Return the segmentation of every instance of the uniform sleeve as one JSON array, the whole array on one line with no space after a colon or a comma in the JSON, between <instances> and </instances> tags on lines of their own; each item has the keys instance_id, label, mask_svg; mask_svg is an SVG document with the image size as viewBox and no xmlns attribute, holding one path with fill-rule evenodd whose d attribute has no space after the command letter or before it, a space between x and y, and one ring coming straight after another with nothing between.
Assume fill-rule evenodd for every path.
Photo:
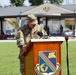
<instances>
[{"instance_id":1,"label":"uniform sleeve","mask_svg":"<svg viewBox=\"0 0 76 75\"><path fill-rule=\"evenodd\" d=\"M25 44L24 41L24 35L22 31L20 30L18 30L17 33L17 38L16 36L17 42L18 47L20 47L24 45Z\"/></svg>"},{"instance_id":2,"label":"uniform sleeve","mask_svg":"<svg viewBox=\"0 0 76 75\"><path fill-rule=\"evenodd\" d=\"M47 35L46 31L41 27L41 28L43 35Z\"/></svg>"},{"instance_id":3,"label":"uniform sleeve","mask_svg":"<svg viewBox=\"0 0 76 75\"><path fill-rule=\"evenodd\" d=\"M44 34L42 35L47 35L47 32L42 28L43 27L39 25L39 27L40 31Z\"/></svg>"},{"instance_id":4,"label":"uniform sleeve","mask_svg":"<svg viewBox=\"0 0 76 75\"><path fill-rule=\"evenodd\" d=\"M42 32L43 35L47 35L46 31L39 25L36 25L34 28L32 33L36 33L34 32L38 33L36 32Z\"/></svg>"}]
</instances>

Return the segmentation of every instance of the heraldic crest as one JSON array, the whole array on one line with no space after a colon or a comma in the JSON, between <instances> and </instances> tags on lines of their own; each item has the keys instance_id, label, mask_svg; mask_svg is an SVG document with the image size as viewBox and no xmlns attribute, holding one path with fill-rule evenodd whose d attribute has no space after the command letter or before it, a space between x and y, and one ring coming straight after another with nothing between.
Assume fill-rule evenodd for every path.
<instances>
[{"instance_id":1,"label":"heraldic crest","mask_svg":"<svg viewBox=\"0 0 76 75\"><path fill-rule=\"evenodd\" d=\"M60 64L57 62L56 55L56 51L55 50L51 51L40 51L38 55L40 56L38 56L39 58L39 63L37 65L36 63L35 70L37 74L38 75L55 75L59 72L61 67L60 68Z\"/></svg>"}]
</instances>

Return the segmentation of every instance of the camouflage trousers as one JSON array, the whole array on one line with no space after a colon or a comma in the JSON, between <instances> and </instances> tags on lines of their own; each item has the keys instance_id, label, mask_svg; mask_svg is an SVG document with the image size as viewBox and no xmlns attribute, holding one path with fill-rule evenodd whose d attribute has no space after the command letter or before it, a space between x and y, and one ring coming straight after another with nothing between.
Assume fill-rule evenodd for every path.
<instances>
[{"instance_id":1,"label":"camouflage trousers","mask_svg":"<svg viewBox=\"0 0 76 75\"><path fill-rule=\"evenodd\" d=\"M24 75L24 57L22 55L21 57L19 53L20 66L20 71L22 75ZM20 52L21 54L21 51Z\"/></svg>"}]
</instances>

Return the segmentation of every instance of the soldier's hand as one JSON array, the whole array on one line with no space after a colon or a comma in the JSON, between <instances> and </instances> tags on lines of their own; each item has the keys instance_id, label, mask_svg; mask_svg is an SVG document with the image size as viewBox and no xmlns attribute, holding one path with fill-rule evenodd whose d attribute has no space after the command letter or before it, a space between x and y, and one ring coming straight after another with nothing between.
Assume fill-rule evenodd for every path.
<instances>
[{"instance_id":1,"label":"soldier's hand","mask_svg":"<svg viewBox=\"0 0 76 75\"><path fill-rule=\"evenodd\" d=\"M21 56L23 56L26 51L26 46L25 44L22 48Z\"/></svg>"},{"instance_id":2,"label":"soldier's hand","mask_svg":"<svg viewBox=\"0 0 76 75\"><path fill-rule=\"evenodd\" d=\"M23 51L26 51L26 46L25 44L22 48Z\"/></svg>"}]
</instances>

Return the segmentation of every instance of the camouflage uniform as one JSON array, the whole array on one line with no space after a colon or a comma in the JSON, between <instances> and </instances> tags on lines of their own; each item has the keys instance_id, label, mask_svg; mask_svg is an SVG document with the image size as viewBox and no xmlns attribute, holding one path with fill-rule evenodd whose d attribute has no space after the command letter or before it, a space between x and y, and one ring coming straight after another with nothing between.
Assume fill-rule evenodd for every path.
<instances>
[{"instance_id":1,"label":"camouflage uniform","mask_svg":"<svg viewBox=\"0 0 76 75\"><path fill-rule=\"evenodd\" d=\"M20 49L19 57L20 61L20 71L22 75L24 75L24 57L20 55L22 51L22 47L25 45L27 45L27 44L30 40L30 39L34 38L32 39L39 39L41 37L36 33L38 32L42 32L44 34L42 35L47 35L47 34L43 28L39 25L38 25L36 18L34 18L32 15L31 18L33 18L36 20L35 23L36 23L34 28L32 30L28 25L24 25L24 26L19 28L18 30L17 37L17 44ZM33 21L34 21L34 20L33 19Z\"/></svg>"}]
</instances>

